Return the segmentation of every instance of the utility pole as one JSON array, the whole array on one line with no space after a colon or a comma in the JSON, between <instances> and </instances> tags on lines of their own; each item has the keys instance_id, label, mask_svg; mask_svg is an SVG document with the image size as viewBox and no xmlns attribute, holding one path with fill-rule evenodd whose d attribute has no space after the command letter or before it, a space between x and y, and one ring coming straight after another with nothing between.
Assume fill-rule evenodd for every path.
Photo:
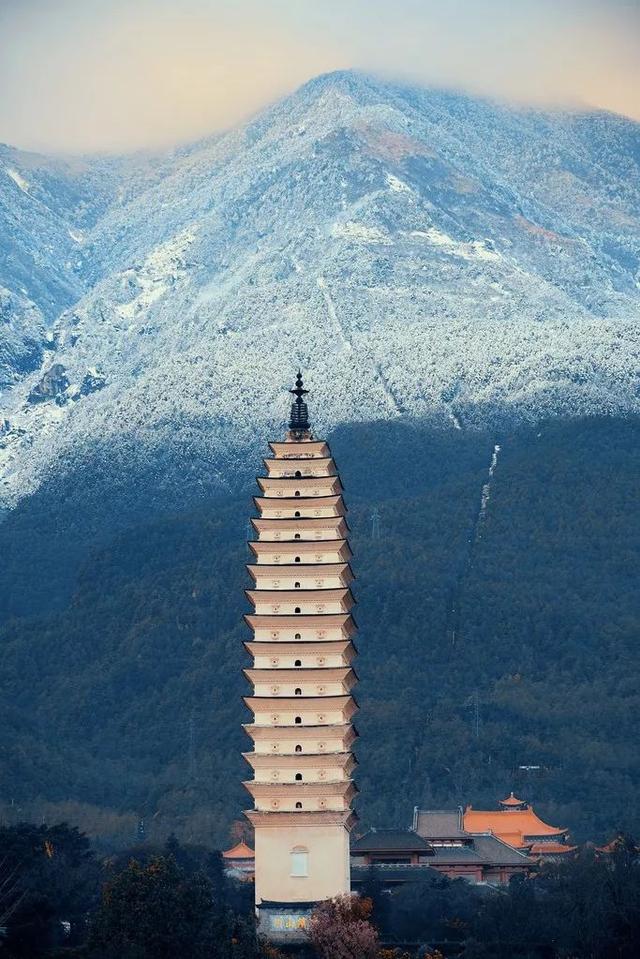
<instances>
[{"instance_id":1,"label":"utility pole","mask_svg":"<svg viewBox=\"0 0 640 959\"><path fill-rule=\"evenodd\" d=\"M481 720L480 697L477 687L470 697L465 701L464 705L471 710L471 720L474 737L479 739Z\"/></svg>"},{"instance_id":2,"label":"utility pole","mask_svg":"<svg viewBox=\"0 0 640 959\"><path fill-rule=\"evenodd\" d=\"M479 690L475 689L472 698L473 722L474 734L477 739L480 733L480 701L478 691Z\"/></svg>"},{"instance_id":3,"label":"utility pole","mask_svg":"<svg viewBox=\"0 0 640 959\"><path fill-rule=\"evenodd\" d=\"M195 783L197 776L197 771L195 749L195 728L194 711L192 708L188 726L188 779L189 783Z\"/></svg>"}]
</instances>

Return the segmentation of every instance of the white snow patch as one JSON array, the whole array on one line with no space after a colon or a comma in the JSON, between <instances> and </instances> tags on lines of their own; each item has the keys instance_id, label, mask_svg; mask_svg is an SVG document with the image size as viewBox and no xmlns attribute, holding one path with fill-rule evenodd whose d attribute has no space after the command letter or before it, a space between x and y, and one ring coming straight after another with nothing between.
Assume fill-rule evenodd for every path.
<instances>
[{"instance_id":1,"label":"white snow patch","mask_svg":"<svg viewBox=\"0 0 640 959\"><path fill-rule=\"evenodd\" d=\"M433 245L442 248L443 252L469 260L479 259L496 261L501 259L501 255L488 247L485 241L476 240L468 242L457 241L434 227L424 231L420 230L412 230L409 235L414 237L421 238Z\"/></svg>"},{"instance_id":2,"label":"white snow patch","mask_svg":"<svg viewBox=\"0 0 640 959\"><path fill-rule=\"evenodd\" d=\"M412 189L404 182L392 174L387 172L385 176L387 184L390 190L394 192L405 193L413 193Z\"/></svg>"},{"instance_id":3,"label":"white snow patch","mask_svg":"<svg viewBox=\"0 0 640 959\"><path fill-rule=\"evenodd\" d=\"M4 168L7 174L19 188L23 192L29 196L29 184L14 168Z\"/></svg>"},{"instance_id":4,"label":"white snow patch","mask_svg":"<svg viewBox=\"0 0 640 959\"><path fill-rule=\"evenodd\" d=\"M471 241L468 245L471 257L473 258L496 261L501 259L501 255L487 245L485 241Z\"/></svg>"},{"instance_id":5,"label":"white snow patch","mask_svg":"<svg viewBox=\"0 0 640 959\"><path fill-rule=\"evenodd\" d=\"M116 311L122 319L132 319L147 309L166 294L170 287L185 274L185 252L195 238L195 230L187 229L154 249L147 257L142 266L125 272L122 278L130 281L137 293L128 303L121 304Z\"/></svg>"},{"instance_id":6,"label":"white snow patch","mask_svg":"<svg viewBox=\"0 0 640 959\"><path fill-rule=\"evenodd\" d=\"M378 228L354 221L348 221L341 223L335 223L332 228L331 232L333 236L367 243L383 243L390 245L392 241L383 231Z\"/></svg>"},{"instance_id":7,"label":"white snow patch","mask_svg":"<svg viewBox=\"0 0 640 959\"><path fill-rule=\"evenodd\" d=\"M84 235L82 231L74 230L70 228L68 230L68 234L73 241L79 244L82 243L84 239Z\"/></svg>"},{"instance_id":8,"label":"white snow patch","mask_svg":"<svg viewBox=\"0 0 640 959\"><path fill-rule=\"evenodd\" d=\"M501 446L495 443L492 455L491 462L489 468L487 482L482 486L481 502L478 523L479 525L484 519L490 496L491 487L491 483L498 461L498 456L501 450Z\"/></svg>"}]
</instances>

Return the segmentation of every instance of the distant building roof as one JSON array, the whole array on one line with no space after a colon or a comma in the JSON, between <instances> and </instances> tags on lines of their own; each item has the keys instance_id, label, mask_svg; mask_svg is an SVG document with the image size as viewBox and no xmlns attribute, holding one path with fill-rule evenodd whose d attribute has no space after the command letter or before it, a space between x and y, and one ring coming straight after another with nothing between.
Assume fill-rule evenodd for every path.
<instances>
[{"instance_id":1,"label":"distant building roof","mask_svg":"<svg viewBox=\"0 0 640 959\"><path fill-rule=\"evenodd\" d=\"M529 848L529 853L531 856L558 855L563 855L574 851L578 848L564 843L549 841L545 841L538 843L533 843Z\"/></svg>"},{"instance_id":2,"label":"distant building roof","mask_svg":"<svg viewBox=\"0 0 640 959\"><path fill-rule=\"evenodd\" d=\"M318 905L318 901L284 901L262 900L257 905L257 909L267 909L288 910L298 912L315 909Z\"/></svg>"},{"instance_id":3,"label":"distant building roof","mask_svg":"<svg viewBox=\"0 0 640 959\"><path fill-rule=\"evenodd\" d=\"M604 845L595 847L596 852L606 854L611 854L617 851L626 849L635 853L640 853L640 846L635 845L632 841L623 834L617 834L611 841Z\"/></svg>"},{"instance_id":4,"label":"distant building roof","mask_svg":"<svg viewBox=\"0 0 640 959\"><path fill-rule=\"evenodd\" d=\"M514 848L493 834L478 834L473 837L473 845L477 852L487 864L500 865L522 865L528 863L533 866L534 862L528 855Z\"/></svg>"},{"instance_id":5,"label":"distant building roof","mask_svg":"<svg viewBox=\"0 0 640 959\"><path fill-rule=\"evenodd\" d=\"M425 839L412 830L388 829L369 830L365 835L351 843L351 853L356 856L369 853L392 852L405 853L417 852L428 855L433 866L454 864L509 865L519 866L534 865L533 860L525 853L514 848L491 833L481 834L471 836L462 834L469 842L457 845L433 846ZM556 844L547 843L549 847Z\"/></svg>"},{"instance_id":6,"label":"distant building roof","mask_svg":"<svg viewBox=\"0 0 640 959\"><path fill-rule=\"evenodd\" d=\"M431 861L436 868L437 865L464 864L484 865L484 860L471 842L469 845L446 846L440 846L434 847L434 855Z\"/></svg>"},{"instance_id":7,"label":"distant building roof","mask_svg":"<svg viewBox=\"0 0 640 959\"><path fill-rule=\"evenodd\" d=\"M400 882L425 880L439 875L438 871L434 869L427 863L414 864L390 863L376 863L374 867L377 876L385 882ZM351 863L351 874L352 882L357 883L367 881L370 875L371 866Z\"/></svg>"},{"instance_id":8,"label":"distant building roof","mask_svg":"<svg viewBox=\"0 0 640 959\"><path fill-rule=\"evenodd\" d=\"M515 848L528 846L537 839L547 836L556 836L560 840L565 837L568 832L566 828L553 827L543 822L530 806L497 810L474 810L470 805L465 811L463 817L463 825L466 832L473 834L491 832Z\"/></svg>"},{"instance_id":9,"label":"distant building roof","mask_svg":"<svg viewBox=\"0 0 640 959\"><path fill-rule=\"evenodd\" d=\"M371 829L361 837L351 842L351 852L356 854L361 853L386 851L390 852L401 851L430 853L433 847L421 836L412 830L406 829L384 829Z\"/></svg>"},{"instance_id":10,"label":"distant building roof","mask_svg":"<svg viewBox=\"0 0 640 959\"><path fill-rule=\"evenodd\" d=\"M491 834L469 837L470 841L468 845L446 846L433 846L434 854L432 862L435 867L439 865L471 864L494 865L505 866L510 865L523 867L529 864L533 867L534 863L526 854L515 849Z\"/></svg>"},{"instance_id":11,"label":"distant building roof","mask_svg":"<svg viewBox=\"0 0 640 959\"><path fill-rule=\"evenodd\" d=\"M503 807L522 807L524 808L528 806L528 802L518 799L512 791L509 796L505 799L500 801L499 805Z\"/></svg>"},{"instance_id":12,"label":"distant building roof","mask_svg":"<svg viewBox=\"0 0 640 959\"><path fill-rule=\"evenodd\" d=\"M419 835L431 840L440 839L465 838L465 833L462 827L462 809L455 810L416 810L414 817L414 827Z\"/></svg>"},{"instance_id":13,"label":"distant building roof","mask_svg":"<svg viewBox=\"0 0 640 959\"><path fill-rule=\"evenodd\" d=\"M254 851L244 842L240 842L230 849L222 853L222 857L227 860L254 859L255 855Z\"/></svg>"}]
</instances>

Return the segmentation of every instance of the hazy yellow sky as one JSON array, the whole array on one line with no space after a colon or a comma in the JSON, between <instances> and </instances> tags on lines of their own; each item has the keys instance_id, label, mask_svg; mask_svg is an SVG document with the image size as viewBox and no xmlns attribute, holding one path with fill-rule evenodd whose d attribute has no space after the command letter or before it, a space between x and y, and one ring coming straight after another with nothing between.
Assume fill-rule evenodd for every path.
<instances>
[{"instance_id":1,"label":"hazy yellow sky","mask_svg":"<svg viewBox=\"0 0 640 959\"><path fill-rule=\"evenodd\" d=\"M235 123L317 73L352 66L393 77L533 103L604 107L640 119L640 0L381 0L0 0L0 141L30 149L109 151L161 146L208 134Z\"/></svg>"}]
</instances>

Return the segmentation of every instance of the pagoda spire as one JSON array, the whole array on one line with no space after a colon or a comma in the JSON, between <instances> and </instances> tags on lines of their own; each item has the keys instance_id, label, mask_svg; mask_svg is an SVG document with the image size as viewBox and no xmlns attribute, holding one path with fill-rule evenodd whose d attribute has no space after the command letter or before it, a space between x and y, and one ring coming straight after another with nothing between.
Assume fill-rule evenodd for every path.
<instances>
[{"instance_id":1,"label":"pagoda spire","mask_svg":"<svg viewBox=\"0 0 640 959\"><path fill-rule=\"evenodd\" d=\"M296 434L303 434L309 430L308 408L306 403L303 398L309 391L304 388L303 383L302 374L299 369L296 379L295 387L288 391L296 397L291 405L291 409L289 425L289 429Z\"/></svg>"}]
</instances>

